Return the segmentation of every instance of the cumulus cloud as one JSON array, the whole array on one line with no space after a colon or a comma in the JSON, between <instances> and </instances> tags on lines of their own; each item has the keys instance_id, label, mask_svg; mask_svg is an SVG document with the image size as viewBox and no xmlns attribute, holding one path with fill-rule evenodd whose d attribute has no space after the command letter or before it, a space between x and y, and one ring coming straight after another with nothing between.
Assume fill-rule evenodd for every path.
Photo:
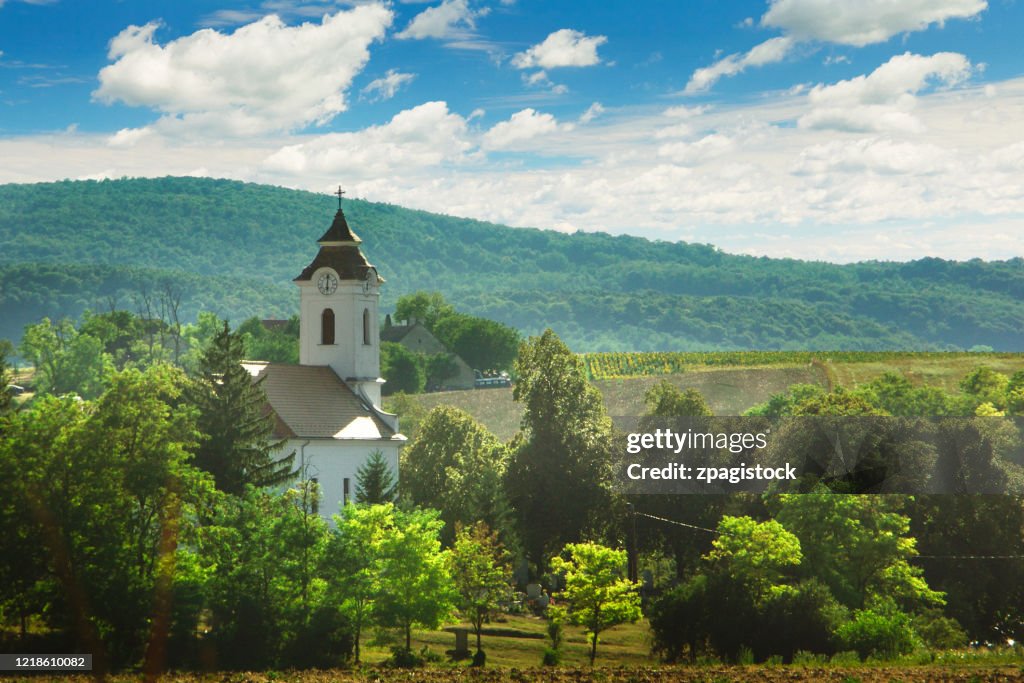
<instances>
[{"instance_id":1,"label":"cumulus cloud","mask_svg":"<svg viewBox=\"0 0 1024 683\"><path fill-rule=\"evenodd\" d=\"M154 38L158 23L127 27L110 42L108 58L114 61L99 72L100 85L92 95L101 102L148 107L165 114L155 125L162 132L201 131L214 134L247 135L298 128L325 123L347 108L344 92L369 59L369 44L381 38L392 20L392 12L380 5L366 5L324 17L319 24L286 25L274 14L226 34L207 28L160 45Z\"/></svg>"},{"instance_id":2,"label":"cumulus cloud","mask_svg":"<svg viewBox=\"0 0 1024 683\"><path fill-rule=\"evenodd\" d=\"M520 69L538 68L547 69L562 67L580 67L591 66L601 63L596 49L607 41L607 36L588 36L581 32L571 29L561 29L548 35L543 42L515 55L512 59L513 66Z\"/></svg>"},{"instance_id":3,"label":"cumulus cloud","mask_svg":"<svg viewBox=\"0 0 1024 683\"><path fill-rule=\"evenodd\" d=\"M835 173L856 174L867 172L886 175L901 174L912 174L931 175L948 169L953 155L935 144L902 142L887 138L868 137L855 140L836 140L811 146L801 152L792 172L800 175L831 174Z\"/></svg>"},{"instance_id":4,"label":"cumulus cloud","mask_svg":"<svg viewBox=\"0 0 1024 683\"><path fill-rule=\"evenodd\" d=\"M749 68L780 61L789 53L795 43L792 38L785 36L770 39L761 43L745 53L730 54L709 66L695 70L686 86L684 92L690 94L706 91L716 82L723 77L732 76Z\"/></svg>"},{"instance_id":5,"label":"cumulus cloud","mask_svg":"<svg viewBox=\"0 0 1024 683\"><path fill-rule=\"evenodd\" d=\"M445 102L435 100L398 113L388 123L351 133L337 133L318 136L309 141L284 147L268 157L261 166L264 170L299 176L306 174L332 174L341 173L362 178L387 177L394 173L461 161L474 145L467 137L467 121L457 114L450 112Z\"/></svg>"},{"instance_id":6,"label":"cumulus cloud","mask_svg":"<svg viewBox=\"0 0 1024 683\"><path fill-rule=\"evenodd\" d=\"M488 10L473 10L469 5L468 0L444 0L440 5L426 9L412 19L405 29L394 36L400 39L423 39L430 38L441 39L464 38L475 28L475 19L486 14Z\"/></svg>"},{"instance_id":7,"label":"cumulus cloud","mask_svg":"<svg viewBox=\"0 0 1024 683\"><path fill-rule=\"evenodd\" d=\"M975 17L987 8L987 0L860 0L853 2L830 0L770 0L770 5L760 22L763 27L782 29L783 35L764 41L747 52L731 54L708 66L695 70L683 93L692 94L708 91L720 78L737 75L747 69L781 61L800 43L817 41L858 47L883 42L900 33L925 30L934 25L942 26L949 19L967 19Z\"/></svg>"},{"instance_id":8,"label":"cumulus cloud","mask_svg":"<svg viewBox=\"0 0 1024 683\"><path fill-rule=\"evenodd\" d=\"M883 42L900 33L925 30L934 23L940 26L949 19L965 19L977 16L988 6L986 0L859 0L855 2L837 2L833 0L772 0L770 8L761 19L762 26L778 28L800 41L814 40L860 47L870 44Z\"/></svg>"},{"instance_id":9,"label":"cumulus cloud","mask_svg":"<svg viewBox=\"0 0 1024 683\"><path fill-rule=\"evenodd\" d=\"M506 121L499 122L484 134L482 142L484 148L491 150L504 150L519 147L521 143L558 131L565 131L572 130L572 124L561 124L550 114L538 112L530 107L515 113Z\"/></svg>"},{"instance_id":10,"label":"cumulus cloud","mask_svg":"<svg viewBox=\"0 0 1024 683\"><path fill-rule=\"evenodd\" d=\"M928 56L907 53L895 56L869 74L827 85L817 85L808 92L807 99L811 107L810 111L799 118L798 125L803 128L828 129L861 132L899 131L920 132L924 126L911 112L916 102L915 94L932 84L951 86L964 82L971 74L971 64L962 54L946 52Z\"/></svg>"},{"instance_id":11,"label":"cumulus cloud","mask_svg":"<svg viewBox=\"0 0 1024 683\"><path fill-rule=\"evenodd\" d=\"M401 87L409 83L415 78L415 74L398 72L396 69L391 69L386 72L385 76L375 79L363 88L361 92L372 101L386 100L392 98Z\"/></svg>"}]
</instances>

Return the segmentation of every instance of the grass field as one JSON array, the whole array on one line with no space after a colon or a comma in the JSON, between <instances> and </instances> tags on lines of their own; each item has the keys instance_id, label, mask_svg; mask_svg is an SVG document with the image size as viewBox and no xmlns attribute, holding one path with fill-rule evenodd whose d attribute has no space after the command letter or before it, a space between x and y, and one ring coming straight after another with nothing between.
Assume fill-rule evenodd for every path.
<instances>
[{"instance_id":1,"label":"grass field","mask_svg":"<svg viewBox=\"0 0 1024 683\"><path fill-rule=\"evenodd\" d=\"M561 664L557 667L539 666L546 641L544 620L530 616L508 615L503 621L487 624L482 644L487 654L487 667L480 669L469 668L467 660L454 662L444 653L454 647L454 635L447 631L414 631L413 648L418 651L426 646L439 660L419 669L392 669L383 665L389 653L386 647L363 642L363 665L358 669L315 671L225 672L167 674L161 680L188 683L269 683L287 681L302 683L354 682L489 683L498 681L564 683L595 681L606 683L652 683L659 681L686 683L722 683L734 681L757 681L763 683L827 681L838 683L887 683L891 681L945 681L989 683L1024 680L1024 652L1020 649L953 651L904 659L897 663L821 663L785 665L773 664L738 666L704 663L690 666L662 665L650 652L647 623L617 626L602 634L594 669L587 664L588 647L581 627L566 627ZM36 676L22 679L37 683L68 680L87 682L88 675L69 676ZM143 680L141 676L124 674L107 678L113 683ZM470 632L470 647L475 642Z\"/></svg>"},{"instance_id":2,"label":"grass field","mask_svg":"<svg viewBox=\"0 0 1024 683\"><path fill-rule=\"evenodd\" d=\"M716 415L736 415L797 383L815 384L827 388L838 386L853 387L870 381L887 372L896 372L905 376L915 385L936 386L950 392L956 392L961 378L982 364L1009 375L1024 370L1024 354L912 353L837 353L834 358L827 353L816 354L811 361L806 352L795 352L790 356L799 362L785 363L786 354L773 351L770 364L755 366L744 364L732 366L718 364L691 365L686 372L597 379L592 382L601 391L609 416L626 416L642 414L645 409L643 396L650 387L665 380L682 389L695 388L701 392ZM512 400L512 388L431 393L415 397L427 411L439 405L451 405L466 411L504 441L508 439L519 429L523 408Z\"/></svg>"}]
</instances>

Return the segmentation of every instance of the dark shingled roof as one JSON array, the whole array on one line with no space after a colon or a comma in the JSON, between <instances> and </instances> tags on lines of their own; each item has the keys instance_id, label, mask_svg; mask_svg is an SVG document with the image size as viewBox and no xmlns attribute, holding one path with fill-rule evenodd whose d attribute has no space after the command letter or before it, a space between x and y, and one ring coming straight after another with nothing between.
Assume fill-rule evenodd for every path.
<instances>
[{"instance_id":1,"label":"dark shingled roof","mask_svg":"<svg viewBox=\"0 0 1024 683\"><path fill-rule=\"evenodd\" d=\"M396 433L328 366L311 366L269 363L256 376L255 381L260 381L275 417L276 438L350 438L389 439Z\"/></svg>"},{"instance_id":2,"label":"dark shingled roof","mask_svg":"<svg viewBox=\"0 0 1024 683\"><path fill-rule=\"evenodd\" d=\"M348 225L342 210L339 208L331 226L318 241L319 243L328 242L353 242L357 244L362 240L352 231Z\"/></svg>"},{"instance_id":3,"label":"dark shingled roof","mask_svg":"<svg viewBox=\"0 0 1024 683\"><path fill-rule=\"evenodd\" d=\"M342 280L366 280L369 270L374 267L366 259L359 248L361 240L350 228L340 207L331 226L318 241L321 247L313 262L308 265L294 281L310 281L317 268L328 267L334 270Z\"/></svg>"},{"instance_id":4,"label":"dark shingled roof","mask_svg":"<svg viewBox=\"0 0 1024 683\"><path fill-rule=\"evenodd\" d=\"M401 341L412 328L412 325L391 325L393 326L383 328L380 332L380 342L392 342L397 343Z\"/></svg>"},{"instance_id":5,"label":"dark shingled roof","mask_svg":"<svg viewBox=\"0 0 1024 683\"><path fill-rule=\"evenodd\" d=\"M366 280L368 271L373 267L365 258L358 246L322 246L314 259L294 281L307 281L311 279L314 272L321 267L328 267L333 269L342 280Z\"/></svg>"}]
</instances>

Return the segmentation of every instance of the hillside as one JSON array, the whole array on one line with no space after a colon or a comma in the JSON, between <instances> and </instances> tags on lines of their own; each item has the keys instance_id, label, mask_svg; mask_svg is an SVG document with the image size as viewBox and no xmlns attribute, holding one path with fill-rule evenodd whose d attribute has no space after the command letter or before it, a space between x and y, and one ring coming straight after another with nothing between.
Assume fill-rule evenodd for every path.
<instances>
[{"instance_id":1,"label":"hillside","mask_svg":"<svg viewBox=\"0 0 1024 683\"><path fill-rule=\"evenodd\" d=\"M550 326L576 350L829 349L948 349L987 345L999 350L1024 350L1024 259L994 262L927 259L906 263L873 262L845 265L730 255L708 246L593 233L568 234L503 226L355 200L344 204L349 221L363 239L365 252L387 280L383 309L388 310L399 295L419 289L439 290L462 311L499 320L532 334ZM206 308L237 322L251 315L274 317L295 313L298 298L290 281L315 254L315 240L329 224L337 201L330 196L231 181L195 178L163 178L0 186L0 337L19 338L23 326L42 317L78 316L84 308L137 307L143 292L153 295L169 285L181 294L186 319Z\"/></svg>"}]
</instances>

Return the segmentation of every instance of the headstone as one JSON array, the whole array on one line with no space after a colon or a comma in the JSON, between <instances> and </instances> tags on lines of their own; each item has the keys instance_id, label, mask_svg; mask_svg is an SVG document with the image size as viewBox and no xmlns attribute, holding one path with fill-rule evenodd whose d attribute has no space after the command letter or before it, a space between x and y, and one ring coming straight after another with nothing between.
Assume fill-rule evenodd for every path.
<instances>
[{"instance_id":1,"label":"headstone","mask_svg":"<svg viewBox=\"0 0 1024 683\"><path fill-rule=\"evenodd\" d=\"M468 635L468 629L462 628L454 628L455 640L455 650L453 655L456 659L469 656Z\"/></svg>"},{"instance_id":2,"label":"headstone","mask_svg":"<svg viewBox=\"0 0 1024 683\"><path fill-rule=\"evenodd\" d=\"M538 599L542 593L542 588L540 584L535 583L531 583L526 586L527 591L527 595L529 599L534 600Z\"/></svg>"}]
</instances>

